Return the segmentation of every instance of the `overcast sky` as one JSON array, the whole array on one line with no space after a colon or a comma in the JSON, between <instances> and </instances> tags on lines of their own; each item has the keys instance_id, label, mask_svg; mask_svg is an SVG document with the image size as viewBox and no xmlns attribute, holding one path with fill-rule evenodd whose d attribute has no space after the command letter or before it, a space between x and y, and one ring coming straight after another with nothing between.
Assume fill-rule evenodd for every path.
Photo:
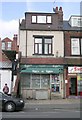
<instances>
[{"instance_id":1,"label":"overcast sky","mask_svg":"<svg viewBox=\"0 0 82 120\"><path fill-rule=\"evenodd\" d=\"M27 11L34 12L51 12L49 13L53 12L53 7L59 6L57 7L60 7L61 6L63 10L63 16L64 20L68 20L69 19L71 15L80 15L81 13L80 14L81 8L81 1L79 0L73 0L75 1L71 0L26 0L28 1L24 0L15 0L11 2L11 0L2 0L0 3L0 29L1 27L0 31L0 35L1 39L5 39L3 38L8 37L11 39L12 39L14 34L18 34L18 30L19 20L20 19L24 18L25 14L25 12L29 12Z\"/></svg>"}]
</instances>

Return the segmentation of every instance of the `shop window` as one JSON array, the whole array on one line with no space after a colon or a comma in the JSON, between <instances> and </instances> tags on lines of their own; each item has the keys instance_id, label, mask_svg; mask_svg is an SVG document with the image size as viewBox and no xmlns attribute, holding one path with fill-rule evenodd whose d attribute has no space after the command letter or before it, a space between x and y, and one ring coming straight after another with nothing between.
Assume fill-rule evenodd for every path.
<instances>
[{"instance_id":1,"label":"shop window","mask_svg":"<svg viewBox=\"0 0 82 120\"><path fill-rule=\"evenodd\" d=\"M32 88L42 88L40 89L45 88L49 88L50 82L50 80L49 75L32 75Z\"/></svg>"},{"instance_id":2,"label":"shop window","mask_svg":"<svg viewBox=\"0 0 82 120\"><path fill-rule=\"evenodd\" d=\"M30 75L23 74L22 76L21 74L21 87L25 87L30 88Z\"/></svg>"},{"instance_id":3,"label":"shop window","mask_svg":"<svg viewBox=\"0 0 82 120\"><path fill-rule=\"evenodd\" d=\"M48 75L42 75L41 78L41 88L49 88L50 86L49 87L50 83L50 76Z\"/></svg>"},{"instance_id":4,"label":"shop window","mask_svg":"<svg viewBox=\"0 0 82 120\"><path fill-rule=\"evenodd\" d=\"M60 92L60 84L59 75L52 75L52 81L51 86L52 92Z\"/></svg>"},{"instance_id":5,"label":"shop window","mask_svg":"<svg viewBox=\"0 0 82 120\"><path fill-rule=\"evenodd\" d=\"M32 88L40 88L40 75L32 75Z\"/></svg>"}]
</instances>

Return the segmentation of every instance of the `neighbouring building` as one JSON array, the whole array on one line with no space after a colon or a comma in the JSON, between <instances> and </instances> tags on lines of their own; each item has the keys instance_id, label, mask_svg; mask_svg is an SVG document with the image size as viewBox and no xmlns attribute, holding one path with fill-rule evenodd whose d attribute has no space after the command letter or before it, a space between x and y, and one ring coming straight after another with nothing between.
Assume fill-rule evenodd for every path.
<instances>
[{"instance_id":1,"label":"neighbouring building","mask_svg":"<svg viewBox=\"0 0 82 120\"><path fill-rule=\"evenodd\" d=\"M64 45L65 45L64 49L65 47L64 52L65 61L66 75L66 97L70 96L71 95L79 96L80 94L82 97L82 16L78 16L72 15L68 21L64 21Z\"/></svg>"},{"instance_id":2,"label":"neighbouring building","mask_svg":"<svg viewBox=\"0 0 82 120\"><path fill-rule=\"evenodd\" d=\"M2 40L0 38L0 91L3 91L3 86L4 88L5 83L7 83L9 87L9 93L10 95L12 91L13 91L15 83L14 85L16 77L16 74L14 69L15 65L14 62L16 58L17 50L18 52L17 41L17 35L14 35L13 40L12 40L7 37Z\"/></svg>"},{"instance_id":3,"label":"neighbouring building","mask_svg":"<svg viewBox=\"0 0 82 120\"><path fill-rule=\"evenodd\" d=\"M57 6L54 13L44 13L30 12L26 12L25 15L25 19L22 20L19 24L19 51L21 52L20 71L20 93L24 98L41 99L50 99L52 95L52 93L55 93L55 96L58 97L65 98L65 91L64 64L64 42L63 23L63 14L62 7L58 8Z\"/></svg>"}]
</instances>

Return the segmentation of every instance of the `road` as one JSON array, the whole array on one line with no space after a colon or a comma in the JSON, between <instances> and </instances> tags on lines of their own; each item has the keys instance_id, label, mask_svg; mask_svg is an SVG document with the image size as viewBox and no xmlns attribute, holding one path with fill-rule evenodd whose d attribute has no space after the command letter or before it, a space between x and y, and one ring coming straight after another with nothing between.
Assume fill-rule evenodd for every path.
<instances>
[{"instance_id":1,"label":"road","mask_svg":"<svg viewBox=\"0 0 82 120\"><path fill-rule=\"evenodd\" d=\"M3 118L7 118L9 119L9 120L13 120L14 119L10 119L8 118L11 118L12 115L12 118L80 118L80 116L81 112L80 114L79 104L73 104L61 105L63 104L59 105L55 105L51 104L50 106L50 104L46 105L48 104L43 105L37 104L38 105L30 104L26 104L26 105L23 111L8 113L10 112L5 112L1 113Z\"/></svg>"}]
</instances>

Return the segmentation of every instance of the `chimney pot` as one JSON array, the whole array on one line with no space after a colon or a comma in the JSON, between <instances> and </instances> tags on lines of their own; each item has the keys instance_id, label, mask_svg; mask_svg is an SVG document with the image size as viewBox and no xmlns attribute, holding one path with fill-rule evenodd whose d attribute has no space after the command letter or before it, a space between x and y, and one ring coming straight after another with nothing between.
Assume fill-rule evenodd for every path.
<instances>
[{"instance_id":1,"label":"chimney pot","mask_svg":"<svg viewBox=\"0 0 82 120\"><path fill-rule=\"evenodd\" d=\"M58 11L58 7L56 7L56 11Z\"/></svg>"},{"instance_id":2,"label":"chimney pot","mask_svg":"<svg viewBox=\"0 0 82 120\"><path fill-rule=\"evenodd\" d=\"M59 11L62 11L62 7L61 8L60 6Z\"/></svg>"}]
</instances>

